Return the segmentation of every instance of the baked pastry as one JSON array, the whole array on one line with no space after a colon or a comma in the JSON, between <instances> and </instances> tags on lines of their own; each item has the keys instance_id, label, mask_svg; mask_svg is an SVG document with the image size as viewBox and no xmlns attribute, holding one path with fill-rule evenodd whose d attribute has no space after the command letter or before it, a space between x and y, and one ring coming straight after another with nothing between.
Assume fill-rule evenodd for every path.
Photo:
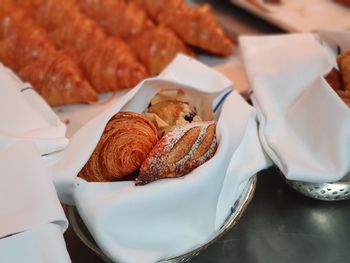
<instances>
[{"instance_id":1,"label":"baked pastry","mask_svg":"<svg viewBox=\"0 0 350 263\"><path fill-rule=\"evenodd\" d=\"M141 165L157 141L157 132L155 126L146 118L141 114L129 112L120 112L110 119L106 126L104 131L97 145L90 158L78 175L88 181L96 182L113 181L121 179L136 171Z\"/></svg>"},{"instance_id":2,"label":"baked pastry","mask_svg":"<svg viewBox=\"0 0 350 263\"><path fill-rule=\"evenodd\" d=\"M123 0L101 0L97 1L85 0L78 0L81 11L94 20L107 31L111 35L120 37L126 40L131 38L137 36L143 32L155 26L153 22L145 11L133 2L128 3Z\"/></svg>"},{"instance_id":3,"label":"baked pastry","mask_svg":"<svg viewBox=\"0 0 350 263\"><path fill-rule=\"evenodd\" d=\"M171 131L161 138L149 154L147 158L142 164L139 175L136 179L135 185L143 185L159 179L179 177L185 175L211 158L215 153L217 148L216 131L216 124L213 120L208 122L200 122L178 127Z\"/></svg>"},{"instance_id":4,"label":"baked pastry","mask_svg":"<svg viewBox=\"0 0 350 263\"><path fill-rule=\"evenodd\" d=\"M33 16L48 32L51 39L58 47L67 52L78 62L87 77L97 92L103 92L132 87L147 76L147 72L145 68L137 59L135 55L126 43L118 38L108 37L102 28L98 26L95 22L79 11L78 3L74 0L16 0L29 10Z\"/></svg>"},{"instance_id":5,"label":"baked pastry","mask_svg":"<svg viewBox=\"0 0 350 263\"><path fill-rule=\"evenodd\" d=\"M216 20L209 5L208 4L204 4L197 7L192 7L182 0L133 0L145 9L157 22L170 28L183 40L187 43L194 46L210 52L214 54L226 56L232 54L233 43L230 38L228 38Z\"/></svg>"},{"instance_id":6,"label":"baked pastry","mask_svg":"<svg viewBox=\"0 0 350 263\"><path fill-rule=\"evenodd\" d=\"M169 64L178 53L183 53L194 57L193 52L185 44L173 31L162 26L156 26L145 11L136 4L132 2L127 3L123 1L109 0L89 1L91 0L78 0L81 10L88 16L94 20L107 31L111 35L123 38L132 48L140 60L146 67L148 71L151 75L155 75L162 71L165 66Z\"/></svg>"},{"instance_id":7,"label":"baked pastry","mask_svg":"<svg viewBox=\"0 0 350 263\"><path fill-rule=\"evenodd\" d=\"M175 127L195 122L203 121L198 114L196 107L187 102L184 91L180 89L165 89L156 93L151 100L147 108L144 112L145 116L153 122L157 128L158 132L158 136L161 137Z\"/></svg>"},{"instance_id":8,"label":"baked pastry","mask_svg":"<svg viewBox=\"0 0 350 263\"><path fill-rule=\"evenodd\" d=\"M336 92L339 96L345 103L346 104L350 107L350 90L335 90Z\"/></svg>"},{"instance_id":9,"label":"baked pastry","mask_svg":"<svg viewBox=\"0 0 350 263\"><path fill-rule=\"evenodd\" d=\"M337 61L340 71L342 79L342 81L344 85L344 89L350 91L350 50L348 50L337 56Z\"/></svg>"},{"instance_id":10,"label":"baked pastry","mask_svg":"<svg viewBox=\"0 0 350 263\"><path fill-rule=\"evenodd\" d=\"M343 89L343 85L340 72L335 68L333 67L331 71L325 76L325 78L329 85L335 90L339 90Z\"/></svg>"},{"instance_id":11,"label":"baked pastry","mask_svg":"<svg viewBox=\"0 0 350 263\"><path fill-rule=\"evenodd\" d=\"M350 7L350 0L336 0L336 2L348 7Z\"/></svg>"},{"instance_id":12,"label":"baked pastry","mask_svg":"<svg viewBox=\"0 0 350 263\"><path fill-rule=\"evenodd\" d=\"M150 116L151 113L155 115L167 124L167 126L158 127L158 131L159 137L161 137L168 132L174 127L183 125L195 122L201 121L201 119L198 115L196 108L187 102L180 101L174 100L169 100L165 101L162 101L152 105L146 110L146 116Z\"/></svg>"},{"instance_id":13,"label":"baked pastry","mask_svg":"<svg viewBox=\"0 0 350 263\"><path fill-rule=\"evenodd\" d=\"M0 60L7 66L14 70L26 81L32 84L35 90L52 106L73 103L92 102L97 100L97 94L90 85L84 78L77 65L63 52L58 51L51 42L45 31L38 26L34 21L29 18L25 11L14 5L12 1L2 0L0 7Z\"/></svg>"},{"instance_id":14,"label":"baked pastry","mask_svg":"<svg viewBox=\"0 0 350 263\"><path fill-rule=\"evenodd\" d=\"M175 33L170 29L163 26L157 26L157 27L150 29L135 37L130 39L129 43L139 58L144 64L152 76L161 72L175 57L178 53L182 53L193 57L194 55L191 49L187 47L183 41L177 37Z\"/></svg>"}]
</instances>

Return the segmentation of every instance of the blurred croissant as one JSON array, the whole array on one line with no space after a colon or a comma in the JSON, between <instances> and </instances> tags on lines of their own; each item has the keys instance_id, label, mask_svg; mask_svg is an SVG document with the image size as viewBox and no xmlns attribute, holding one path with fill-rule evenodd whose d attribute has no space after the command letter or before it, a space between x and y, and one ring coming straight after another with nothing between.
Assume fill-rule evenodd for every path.
<instances>
[{"instance_id":1,"label":"blurred croissant","mask_svg":"<svg viewBox=\"0 0 350 263\"><path fill-rule=\"evenodd\" d=\"M153 181L165 178L173 178L183 176L204 163L214 156L217 147L216 132L216 124L213 120L208 122L196 122L188 125L180 126L169 132L160 139L149 154L147 158L141 166L139 175L136 180L136 185L143 185Z\"/></svg>"},{"instance_id":2,"label":"blurred croissant","mask_svg":"<svg viewBox=\"0 0 350 263\"><path fill-rule=\"evenodd\" d=\"M88 181L98 182L119 180L129 175L137 170L145 159L157 141L157 131L154 125L146 118L141 114L129 112L120 112L113 117L108 123L93 153L88 161L78 175Z\"/></svg>"},{"instance_id":3,"label":"blurred croissant","mask_svg":"<svg viewBox=\"0 0 350 263\"><path fill-rule=\"evenodd\" d=\"M132 39L129 43L133 48L140 59L145 65L151 74L154 75L160 73L174 58L178 53L186 54L190 56L195 56L191 49L186 46L183 41L178 38L174 32L167 28L163 26L157 26L156 28L148 30L136 37Z\"/></svg>"},{"instance_id":4,"label":"blurred croissant","mask_svg":"<svg viewBox=\"0 0 350 263\"><path fill-rule=\"evenodd\" d=\"M27 16L26 12L15 6L12 2L5 0L1 0L0 11L0 61L17 72L24 80L30 82L38 93L51 105L59 105L71 103L90 102L97 100L97 96L95 92L88 82L84 79L78 67L67 55L62 52L58 51L50 41L46 33L33 21Z\"/></svg>"},{"instance_id":5,"label":"blurred croissant","mask_svg":"<svg viewBox=\"0 0 350 263\"><path fill-rule=\"evenodd\" d=\"M154 27L154 22L150 18L147 13L136 4L131 2L129 3L119 0L101 0L97 1L85 0L76 0L79 4L81 11L94 20L107 31L111 35L120 37L126 40L138 35L147 30Z\"/></svg>"},{"instance_id":6,"label":"blurred croissant","mask_svg":"<svg viewBox=\"0 0 350 263\"><path fill-rule=\"evenodd\" d=\"M118 38L109 37L105 34L104 30L80 11L78 4L75 0L15 0L30 11L34 18L47 30L52 41L60 48L68 52L75 58L94 87L96 91L103 92L132 87L147 76L147 72L143 65L139 62L133 52L125 42Z\"/></svg>"},{"instance_id":7,"label":"blurred croissant","mask_svg":"<svg viewBox=\"0 0 350 263\"><path fill-rule=\"evenodd\" d=\"M344 89L350 92L350 50L347 50L341 54L337 56L337 62L339 66L340 71L343 85L344 85Z\"/></svg>"},{"instance_id":8,"label":"blurred croissant","mask_svg":"<svg viewBox=\"0 0 350 263\"><path fill-rule=\"evenodd\" d=\"M137 3L145 9L157 22L170 28L182 38L185 42L189 44L210 52L214 54L227 56L232 53L233 44L230 38L228 38L222 29L216 21L216 20L209 5L205 4L195 7L188 6L186 2L182 0L129 0Z\"/></svg>"},{"instance_id":9,"label":"blurred croissant","mask_svg":"<svg viewBox=\"0 0 350 263\"><path fill-rule=\"evenodd\" d=\"M109 0L100 0L96 2L88 0L78 0L81 10L105 29L110 35L121 37L132 47L138 57L144 64L151 75L159 74L173 59L178 53L182 53L192 56L195 55L176 34L171 30L163 26L155 26L153 22L144 10L132 2L127 3L123 1Z\"/></svg>"}]
</instances>

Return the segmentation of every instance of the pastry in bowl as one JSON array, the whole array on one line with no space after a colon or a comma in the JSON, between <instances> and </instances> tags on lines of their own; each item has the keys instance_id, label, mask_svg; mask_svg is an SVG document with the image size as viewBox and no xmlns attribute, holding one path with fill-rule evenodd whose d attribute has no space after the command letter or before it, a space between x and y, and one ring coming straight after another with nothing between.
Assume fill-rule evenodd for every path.
<instances>
[{"instance_id":1,"label":"pastry in bowl","mask_svg":"<svg viewBox=\"0 0 350 263\"><path fill-rule=\"evenodd\" d=\"M157 141L157 131L154 125L146 118L141 114L130 112L119 112L111 118L107 124L103 133L95 149L90 158L78 175L88 181L97 182L114 181L122 179L137 171Z\"/></svg>"},{"instance_id":2,"label":"pastry in bowl","mask_svg":"<svg viewBox=\"0 0 350 263\"><path fill-rule=\"evenodd\" d=\"M160 139L141 166L139 175L136 180L136 185L143 185L156 180L166 178L173 178L183 176L204 163L212 157L215 153L217 148L216 131L216 121L209 121L207 122L198 122L178 127L168 133Z\"/></svg>"},{"instance_id":3,"label":"pastry in bowl","mask_svg":"<svg viewBox=\"0 0 350 263\"><path fill-rule=\"evenodd\" d=\"M184 94L182 90L178 89L179 90L164 90L157 93L152 99L148 107L145 111L145 115L157 126L158 132L159 137L161 137L172 129L177 126L185 125L193 122L197 122L202 121L201 117L198 114L196 107L191 104L184 99Z\"/></svg>"}]
</instances>

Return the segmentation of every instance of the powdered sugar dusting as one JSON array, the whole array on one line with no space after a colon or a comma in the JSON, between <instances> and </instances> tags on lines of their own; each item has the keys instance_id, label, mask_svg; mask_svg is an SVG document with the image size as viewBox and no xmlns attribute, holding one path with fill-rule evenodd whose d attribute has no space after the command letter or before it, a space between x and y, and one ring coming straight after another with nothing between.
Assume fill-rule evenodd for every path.
<instances>
[{"instance_id":1,"label":"powdered sugar dusting","mask_svg":"<svg viewBox=\"0 0 350 263\"><path fill-rule=\"evenodd\" d=\"M213 139L208 150L203 155L193 161L191 158L202 142L205 137L208 127L215 124L215 121L209 121L207 122L198 122L179 127L166 134L157 144L150 153L149 156L143 164L141 168L138 184L142 184L162 178L177 177L184 175L208 160L214 155L217 147L216 135ZM171 164L166 163L166 160L169 154L176 144L185 134L186 132L195 127L200 127L201 129L199 134L188 153L179 160Z\"/></svg>"}]
</instances>

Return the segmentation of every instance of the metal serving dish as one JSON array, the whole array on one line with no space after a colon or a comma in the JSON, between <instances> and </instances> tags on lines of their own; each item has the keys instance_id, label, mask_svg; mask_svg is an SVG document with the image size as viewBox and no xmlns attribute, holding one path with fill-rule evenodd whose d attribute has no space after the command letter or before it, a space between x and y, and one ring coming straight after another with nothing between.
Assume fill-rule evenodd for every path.
<instances>
[{"instance_id":1,"label":"metal serving dish","mask_svg":"<svg viewBox=\"0 0 350 263\"><path fill-rule=\"evenodd\" d=\"M333 183L308 183L304 182L287 180L287 184L288 184L294 189L300 193L308 197L319 200L328 201L336 201L350 199L350 173L341 180Z\"/></svg>"},{"instance_id":2,"label":"metal serving dish","mask_svg":"<svg viewBox=\"0 0 350 263\"><path fill-rule=\"evenodd\" d=\"M248 182L240 195L238 199L234 204L231 209L231 213L225 223L217 233L212 238L208 243L202 245L197 247L190 250L184 254L162 261L160 263L167 263L188 262L194 257L198 255L199 253L217 240L236 224L239 219L247 207L251 200L253 196L255 190L257 178L254 175ZM102 251L97 245L79 215L77 211L74 207L70 206L67 209L67 216L72 228L83 243L93 251L106 262L112 262Z\"/></svg>"}]
</instances>

